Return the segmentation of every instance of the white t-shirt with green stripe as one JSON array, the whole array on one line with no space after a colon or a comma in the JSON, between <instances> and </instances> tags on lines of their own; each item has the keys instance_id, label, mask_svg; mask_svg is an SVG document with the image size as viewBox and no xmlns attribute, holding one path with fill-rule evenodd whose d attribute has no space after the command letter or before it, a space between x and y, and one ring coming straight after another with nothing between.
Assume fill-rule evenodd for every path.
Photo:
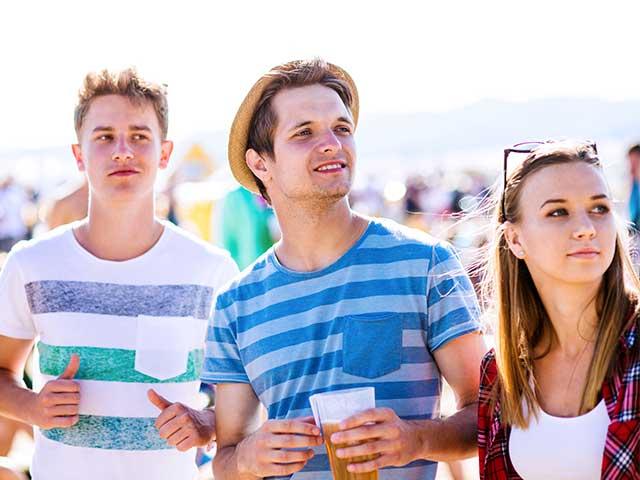
<instances>
[{"instance_id":1,"label":"white t-shirt with green stripe","mask_svg":"<svg viewBox=\"0 0 640 480\"><path fill-rule=\"evenodd\" d=\"M15 338L38 339L39 375L34 379L36 391L63 371L73 352L80 355L80 367L76 377L81 390L80 421L69 429L36 430L35 451L31 472L35 480L126 480L147 478L192 479L196 476L195 450L183 453L169 446L159 436L154 423L160 411L147 400L147 389L153 388L168 399L196 407L207 324L215 293L239 271L228 253L201 241L169 223L165 223L164 231L158 242L142 256L127 261L117 262L98 259L79 245L72 232L72 225L56 229L39 240L19 243L9 255L0 275L0 334Z\"/></svg>"}]
</instances>

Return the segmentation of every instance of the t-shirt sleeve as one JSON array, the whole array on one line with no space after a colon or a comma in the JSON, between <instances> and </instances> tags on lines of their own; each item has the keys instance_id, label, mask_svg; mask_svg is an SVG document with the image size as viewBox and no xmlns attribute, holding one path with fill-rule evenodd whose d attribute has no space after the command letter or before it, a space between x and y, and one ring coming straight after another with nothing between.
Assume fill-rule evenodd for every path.
<instances>
[{"instance_id":1,"label":"t-shirt sleeve","mask_svg":"<svg viewBox=\"0 0 640 480\"><path fill-rule=\"evenodd\" d=\"M250 383L242 362L237 341L237 331L235 327L233 308L233 303L229 301L229 292L222 292L218 297L208 325L205 349L205 356L201 380L206 383Z\"/></svg>"},{"instance_id":2,"label":"t-shirt sleeve","mask_svg":"<svg viewBox=\"0 0 640 480\"><path fill-rule=\"evenodd\" d=\"M38 333L34 324L26 293L23 274L16 256L15 250L8 255L0 273L0 334L9 337L21 339L32 339L36 337Z\"/></svg>"},{"instance_id":3,"label":"t-shirt sleeve","mask_svg":"<svg viewBox=\"0 0 640 480\"><path fill-rule=\"evenodd\" d=\"M439 243L434 246L427 276L427 342L430 350L434 351L452 340L465 334L482 330L479 318L480 311L475 291L471 282L457 255L451 246L445 243Z\"/></svg>"}]
</instances>

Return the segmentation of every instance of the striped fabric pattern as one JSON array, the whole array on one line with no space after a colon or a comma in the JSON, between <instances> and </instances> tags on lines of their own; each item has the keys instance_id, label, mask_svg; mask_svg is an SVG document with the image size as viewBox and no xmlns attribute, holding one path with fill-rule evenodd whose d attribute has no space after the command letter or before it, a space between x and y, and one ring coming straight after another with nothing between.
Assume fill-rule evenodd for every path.
<instances>
[{"instance_id":1,"label":"striped fabric pattern","mask_svg":"<svg viewBox=\"0 0 640 480\"><path fill-rule=\"evenodd\" d=\"M129 318L129 322L136 323L139 314L173 317L178 328L182 318L192 317L204 324L213 299L213 288L199 285L149 285L103 284L99 282L64 281L39 281L26 284L25 289L29 306L34 314L51 314L88 313L95 314L94 321L112 316ZM51 345L40 340L38 346L40 373L55 378L63 372L73 353L78 354L81 360L80 367L74 379L78 381L91 380L91 384L81 384L81 391L96 387L96 382L144 383L150 388L158 384L169 383L195 382L200 377L204 355L202 348L194 348L184 354L184 372L171 378L160 379L137 370L135 364L137 352L135 348L109 348L68 345ZM154 424L156 417L124 417L105 415L81 415L81 420L71 428L46 430L40 432L44 437L70 446L122 450L163 450L167 448L166 442L160 438ZM193 401L193 395L182 400ZM123 402L125 398L113 400ZM158 299L154 305L153 298Z\"/></svg>"},{"instance_id":2,"label":"striped fabric pattern","mask_svg":"<svg viewBox=\"0 0 640 480\"><path fill-rule=\"evenodd\" d=\"M63 372L73 354L79 354L80 364L74 379L80 387L79 423L67 429L36 429L32 474L37 480L55 480L157 478L193 479L197 472L194 450L184 453L171 448L159 435L154 423L161 412L146 397L150 387L171 401L199 408L199 379L202 369L206 331L216 291L237 273L237 267L225 253L192 237L166 222L162 237L149 251L137 258L120 262L102 260L91 255L78 244L72 232L73 224L52 232L40 239L19 244L9 255L0 275L0 301L4 314L0 320L0 334L16 338L36 339L39 370L34 380L36 390Z\"/></svg>"},{"instance_id":3,"label":"striped fabric pattern","mask_svg":"<svg viewBox=\"0 0 640 480\"><path fill-rule=\"evenodd\" d=\"M249 383L268 410L269 419L284 419L310 415L309 396L320 392L364 386L375 386L377 406L391 408L404 419L427 419L439 416L440 374L432 356L434 351L456 337L479 330L478 311L474 290L453 250L428 236L386 220L372 220L364 234L348 252L332 265L319 271L304 273L289 270L279 263L273 251L269 251L218 297L215 313L208 331L202 380L211 383ZM402 468L384 469L380 479L430 479L435 476L436 463L420 460ZM317 480L326 478L330 466L323 446L305 468L291 477L297 480Z\"/></svg>"}]
</instances>

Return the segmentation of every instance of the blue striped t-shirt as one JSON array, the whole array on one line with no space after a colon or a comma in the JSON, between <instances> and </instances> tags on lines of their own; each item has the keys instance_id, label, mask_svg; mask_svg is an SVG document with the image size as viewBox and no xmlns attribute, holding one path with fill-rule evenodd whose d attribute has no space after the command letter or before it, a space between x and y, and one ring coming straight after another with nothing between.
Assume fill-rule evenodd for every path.
<instances>
[{"instance_id":1,"label":"blue striped t-shirt","mask_svg":"<svg viewBox=\"0 0 640 480\"><path fill-rule=\"evenodd\" d=\"M428 235L387 220L372 220L362 237L335 263L319 271L297 272L285 268L270 249L219 295L208 331L202 380L211 383L249 383L267 409L270 419L283 419L311 415L309 396L320 392L364 386L375 386L377 407L391 407L403 419L429 419L439 416L440 373L431 353L452 339L479 330L477 301L472 285L452 248ZM387 468L380 472L380 479L424 480L435 478L436 463L418 460L402 468ZM324 447L320 447L304 469L288 478L299 480L325 480L330 469Z\"/></svg>"}]
</instances>

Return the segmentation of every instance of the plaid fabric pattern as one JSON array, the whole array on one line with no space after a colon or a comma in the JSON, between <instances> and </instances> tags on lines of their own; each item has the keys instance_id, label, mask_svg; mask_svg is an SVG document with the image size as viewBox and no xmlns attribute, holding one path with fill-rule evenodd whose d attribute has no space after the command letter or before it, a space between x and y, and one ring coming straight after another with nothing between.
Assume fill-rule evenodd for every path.
<instances>
[{"instance_id":1,"label":"plaid fabric pattern","mask_svg":"<svg viewBox=\"0 0 640 480\"><path fill-rule=\"evenodd\" d=\"M613 373L604 383L601 390L611 422L609 426L603 456L601 480L640 480L640 331L637 318L626 330L620 340L620 346L616 363ZM494 350L490 350L482 361L478 414L478 439L480 476L481 480L521 480L511 462L508 449L511 426L502 424L500 404L496 401L493 411L491 407L492 393L498 377L497 367Z\"/></svg>"}]
</instances>

